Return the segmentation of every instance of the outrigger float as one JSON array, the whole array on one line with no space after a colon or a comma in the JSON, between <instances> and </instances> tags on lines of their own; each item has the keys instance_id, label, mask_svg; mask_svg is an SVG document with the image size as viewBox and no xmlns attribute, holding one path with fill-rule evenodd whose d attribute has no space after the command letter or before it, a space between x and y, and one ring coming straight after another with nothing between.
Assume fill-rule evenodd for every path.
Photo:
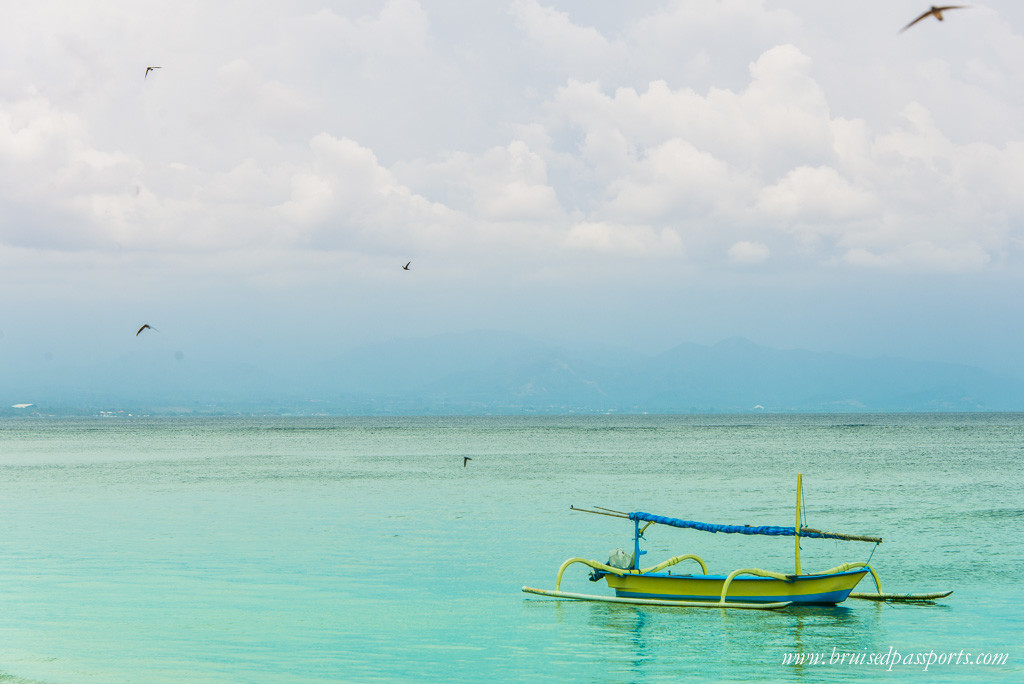
<instances>
[{"instance_id":1,"label":"outrigger float","mask_svg":"<svg viewBox=\"0 0 1024 684\"><path fill-rule=\"evenodd\" d=\"M883 543L879 537L828 532L802 526L802 476L798 474L796 521L795 527L723 525L698 522L660 516L644 512L627 513L595 506L598 510L570 507L572 510L628 519L634 522L634 551L632 555L620 549L613 551L607 563L576 557L566 560L558 570L554 591L524 586L522 592L561 599L700 608L777 610L794 605L835 605L849 598L879 601L928 602L949 596L953 591L916 594L888 594L882 592L880 578L868 562L847 562L819 573L804 574L801 567L800 542L802 538L831 539ZM704 560L693 554L675 556L657 565L643 569L638 566L641 554L640 542L646 529L654 524L713 532L795 537L795 573L786 574L754 568L740 568L726 575L709 575ZM616 592L613 597L559 591L563 574L568 567L577 563L592 567L591 581L605 580ZM702 574L674 574L667 568L688 560L699 564ZM877 592L860 593L852 591L869 572L872 576Z\"/></svg>"}]
</instances>

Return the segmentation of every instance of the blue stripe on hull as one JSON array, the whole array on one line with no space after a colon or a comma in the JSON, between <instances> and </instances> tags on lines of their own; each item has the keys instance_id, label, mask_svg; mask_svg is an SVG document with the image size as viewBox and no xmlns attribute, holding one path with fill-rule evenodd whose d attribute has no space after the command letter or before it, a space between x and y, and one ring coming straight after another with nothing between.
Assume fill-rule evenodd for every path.
<instances>
[{"instance_id":1,"label":"blue stripe on hull","mask_svg":"<svg viewBox=\"0 0 1024 684\"><path fill-rule=\"evenodd\" d=\"M730 594L727 598L726 602L764 603L790 601L795 604L836 604L841 603L847 599L852 589L814 594L803 594L784 596L739 596ZM720 601L720 595L711 596L703 595L655 594L624 591L616 589L615 593L617 597L626 598L643 598L673 600L704 601L716 602Z\"/></svg>"},{"instance_id":2,"label":"blue stripe on hull","mask_svg":"<svg viewBox=\"0 0 1024 684\"><path fill-rule=\"evenodd\" d=\"M662 578L672 580L678 579L697 580L704 581L708 580L723 581L728 577L724 574L710 575L678 574L664 572L657 573L635 574L624 575L624 577L641 577ZM858 575L866 575L868 571L861 569L855 569L833 574L808 574L800 575L797 581L801 582L823 578L840 577ZM735 578L733 582L778 582L779 580L769 577L742 575Z\"/></svg>"}]
</instances>

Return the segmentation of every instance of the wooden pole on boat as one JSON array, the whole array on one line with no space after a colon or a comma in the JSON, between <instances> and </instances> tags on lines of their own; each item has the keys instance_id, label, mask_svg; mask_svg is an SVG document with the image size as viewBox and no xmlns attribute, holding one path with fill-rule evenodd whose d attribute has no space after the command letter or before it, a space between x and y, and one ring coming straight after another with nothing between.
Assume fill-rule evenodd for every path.
<instances>
[{"instance_id":1,"label":"wooden pole on boat","mask_svg":"<svg viewBox=\"0 0 1024 684\"><path fill-rule=\"evenodd\" d=\"M878 544L882 543L882 538L878 537L873 537L861 535L856 535L831 532L806 527L802 527L800 531L808 533L808 537L817 534L822 535L826 538L837 539L849 541L857 541L872 542Z\"/></svg>"},{"instance_id":2,"label":"wooden pole on boat","mask_svg":"<svg viewBox=\"0 0 1024 684\"><path fill-rule=\"evenodd\" d=\"M802 474L798 474L797 484L796 505L795 541L795 574L799 576L801 573L800 547L801 511L802 485Z\"/></svg>"},{"instance_id":3,"label":"wooden pole on boat","mask_svg":"<svg viewBox=\"0 0 1024 684\"><path fill-rule=\"evenodd\" d=\"M614 517L629 519L629 514L608 509L596 510L591 510L582 508L578 508L570 504L570 510L597 514Z\"/></svg>"}]
</instances>

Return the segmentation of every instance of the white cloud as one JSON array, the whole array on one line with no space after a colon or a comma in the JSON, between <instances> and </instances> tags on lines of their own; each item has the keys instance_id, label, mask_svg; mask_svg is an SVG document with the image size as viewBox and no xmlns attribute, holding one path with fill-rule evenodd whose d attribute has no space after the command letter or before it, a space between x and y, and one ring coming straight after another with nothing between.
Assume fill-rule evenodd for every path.
<instances>
[{"instance_id":1,"label":"white cloud","mask_svg":"<svg viewBox=\"0 0 1024 684\"><path fill-rule=\"evenodd\" d=\"M545 161L522 141L514 141L505 147L493 148L474 160L464 156L456 177L452 178L451 182L464 185L472 192L474 213L487 221L508 221L560 219L563 213L554 189L548 185Z\"/></svg>"},{"instance_id":2,"label":"white cloud","mask_svg":"<svg viewBox=\"0 0 1024 684\"><path fill-rule=\"evenodd\" d=\"M322 133L309 143L313 156L309 166L297 169L291 176L292 193L289 199L274 209L272 213L281 219L281 230L292 234L297 243L322 248L370 249L376 251L399 240L421 244L431 240L437 241L450 236L454 212L413 192L398 181L390 171L380 165L372 151L351 140Z\"/></svg>"},{"instance_id":3,"label":"white cloud","mask_svg":"<svg viewBox=\"0 0 1024 684\"><path fill-rule=\"evenodd\" d=\"M606 212L620 221L641 220L658 223L695 215L712 217L720 210L727 210L749 186L746 178L713 155L699 150L686 140L670 139L659 145L648 149L645 158L620 169L623 175L609 184L611 196Z\"/></svg>"},{"instance_id":4,"label":"white cloud","mask_svg":"<svg viewBox=\"0 0 1024 684\"><path fill-rule=\"evenodd\" d=\"M816 226L815 230L827 232L841 232L845 226L843 222L864 217L877 209L875 198L871 192L855 187L832 167L815 167L801 166L792 170L776 183L761 189L756 207L757 211L768 217L783 220L788 225L796 224Z\"/></svg>"},{"instance_id":5,"label":"white cloud","mask_svg":"<svg viewBox=\"0 0 1024 684\"><path fill-rule=\"evenodd\" d=\"M223 41L211 40L233 22L232 12L189 7L178 21L170 3L153 10L169 26L159 42L147 24L112 9L65 18L52 8L18 10L14 22L39 26L29 35L8 24L0 32L10 67L0 68L0 241L56 249L227 251L269 244L288 250L364 250L373 255L408 243L480 250L493 245L529 262L557 259L559 251L612 251L651 256L669 249L695 261L726 252L734 262L750 263L787 257L815 265L841 259L851 265L946 272L1001 264L1017 250L1024 213L1024 138L1017 129L982 141L955 135L944 111L910 97L887 120L836 109L835 84L822 78L835 64L824 64L799 10L769 9L759 2L714 1L616 9L521 0L494 9L392 0L307 12L267 7L241 18ZM1024 44L1008 26L1000 23L1001 49L979 53L966 68L924 57L909 66L892 65L902 79L930 69L929 86L953 88L974 73L988 98L1020 77L1006 68ZM74 20L100 24L109 19L129 39L117 49L87 32L73 32ZM156 78L140 79L150 50L170 59ZM998 101L1001 122L1024 103L1011 92ZM30 59L28 35L42 36L52 23L53 33ZM768 232L763 243L746 241L754 227ZM469 121L484 137L461 136ZM535 73L538 62L551 66L544 76ZM170 50L180 41L196 50Z\"/></svg>"},{"instance_id":6,"label":"white cloud","mask_svg":"<svg viewBox=\"0 0 1024 684\"><path fill-rule=\"evenodd\" d=\"M790 8L766 8L764 2L726 1L668 2L652 7L628 27L630 59L645 82L661 80L699 92L714 90L740 90L749 76L749 61L775 46L791 42L799 35L800 19Z\"/></svg>"},{"instance_id":7,"label":"white cloud","mask_svg":"<svg viewBox=\"0 0 1024 684\"><path fill-rule=\"evenodd\" d=\"M969 243L952 247L941 247L926 241L917 241L884 253L875 253L863 248L850 249L843 257L848 264L883 270L918 273L925 272L959 274L979 271L990 263L991 257L982 247L975 243Z\"/></svg>"},{"instance_id":8,"label":"white cloud","mask_svg":"<svg viewBox=\"0 0 1024 684\"><path fill-rule=\"evenodd\" d=\"M552 7L543 6L535 0L513 0L511 10L517 25L526 35L531 45L540 49L549 64L549 68L569 71L573 73L598 73L614 66L615 61L625 58L627 53L623 44L614 43L594 28L574 24L568 13L559 11Z\"/></svg>"},{"instance_id":9,"label":"white cloud","mask_svg":"<svg viewBox=\"0 0 1024 684\"><path fill-rule=\"evenodd\" d=\"M566 246L574 250L590 251L636 257L640 256L659 257L678 254L682 248L682 240L676 231L668 228L657 230L645 225L619 225L601 222L583 222L572 226L565 239Z\"/></svg>"},{"instance_id":10,"label":"white cloud","mask_svg":"<svg viewBox=\"0 0 1024 684\"><path fill-rule=\"evenodd\" d=\"M766 262L770 255L770 249L765 245L759 242L741 241L732 245L728 251L728 256L731 262L742 264L754 264Z\"/></svg>"},{"instance_id":11,"label":"white cloud","mask_svg":"<svg viewBox=\"0 0 1024 684\"><path fill-rule=\"evenodd\" d=\"M750 82L742 91L710 90L706 95L654 81L644 92L622 87L609 96L597 83L570 82L556 94L551 107L565 127L562 140L579 139L573 163L576 182L603 188L603 193L588 193L576 186L570 194L586 202L575 207L595 222L679 224L692 245L711 239L711 233L740 235L753 225L796 235L794 256L827 261L859 248L876 255L894 254L889 267L942 272L960 269L948 258L926 253L921 243L954 255L983 230L985 255L1014 249L1006 234L1021 217L1021 196L1006 184L1024 180L1020 143L1012 140L1002 149L983 143L956 143L943 133L925 107L911 102L897 126L875 131L865 121L834 116L822 90L811 76L812 61L791 45L772 48L750 65ZM964 261L972 269L990 263L971 251ZM846 262L866 266L876 261L855 257ZM694 230L705 234L696 243Z\"/></svg>"},{"instance_id":12,"label":"white cloud","mask_svg":"<svg viewBox=\"0 0 1024 684\"><path fill-rule=\"evenodd\" d=\"M259 116L263 117L276 125L286 125L300 118L310 116L314 105L306 97L304 93L275 79L262 79L252 65L244 59L235 59L218 69L218 86L223 99L221 103L231 105L230 115L237 121L240 117L248 119Z\"/></svg>"},{"instance_id":13,"label":"white cloud","mask_svg":"<svg viewBox=\"0 0 1024 684\"><path fill-rule=\"evenodd\" d=\"M430 23L427 13L417 0L387 0L380 9L379 14L364 14L354 17L347 16L330 9L323 9L311 15L301 16L292 20L287 27L289 40L296 41L307 48L314 47L325 50L348 51L379 56L387 60L417 57L424 54L430 41Z\"/></svg>"},{"instance_id":14,"label":"white cloud","mask_svg":"<svg viewBox=\"0 0 1024 684\"><path fill-rule=\"evenodd\" d=\"M249 3L244 12L229 4L152 1L144 12L124 0L86 5L62 0L11 5L0 24L0 284L7 300L31 302L41 313L63 302L136 301L224 308L222 293L233 293L236 302L300 302L332 311L362 301L368 313L362 323L406 335L410 314L439 328L480 326L484 307L496 322L533 322L536 330L579 325L563 315L570 304L606 312L600 323L679 339L758 332L747 327L806 318L804 330L820 326L835 302L817 292L877 294L891 288L890 307L925 280L951 288L968 283L993 298L1014 290L1024 255L1024 4L997 0L924 32L897 36L906 19L895 6L857 12L849 3L671 0L655 3L512 0L503 3L363 0L348 3ZM670 331L661 304L699 282L707 306ZM828 300L829 310L737 311L726 293L743 290L743 302ZM400 262L415 261L412 277L394 278ZM144 67L162 64L162 70L143 80ZM850 316L849 329L861 334L863 323Z\"/></svg>"},{"instance_id":15,"label":"white cloud","mask_svg":"<svg viewBox=\"0 0 1024 684\"><path fill-rule=\"evenodd\" d=\"M705 96L687 88L673 89L664 81L651 81L644 92L629 88L618 88L612 97L603 94L598 82L584 83L571 80L558 93L553 105L568 125L586 130L612 128L620 130L629 140L642 147L656 145L670 138L681 138L731 164L742 167L756 166L769 172L786 169L809 160L828 159L833 155L829 111L823 93L809 74L811 61L793 46L786 45L771 49L750 65L750 81L741 92L713 88Z\"/></svg>"},{"instance_id":16,"label":"white cloud","mask_svg":"<svg viewBox=\"0 0 1024 684\"><path fill-rule=\"evenodd\" d=\"M104 243L104 233L109 236L109 224L116 226L125 220L126 209L123 200L128 197L137 179L142 165L125 154L100 150L90 145L86 124L79 116L62 111L43 97L35 96L0 107L0 200L7 210L0 210L0 239L12 244L54 249L78 249L96 242Z\"/></svg>"}]
</instances>

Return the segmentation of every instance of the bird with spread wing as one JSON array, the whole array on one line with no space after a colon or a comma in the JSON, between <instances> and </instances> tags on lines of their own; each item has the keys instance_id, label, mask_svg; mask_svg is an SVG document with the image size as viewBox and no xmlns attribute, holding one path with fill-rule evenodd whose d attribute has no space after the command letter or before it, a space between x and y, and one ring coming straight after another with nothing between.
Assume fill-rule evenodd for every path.
<instances>
[{"instance_id":1,"label":"bird with spread wing","mask_svg":"<svg viewBox=\"0 0 1024 684\"><path fill-rule=\"evenodd\" d=\"M917 23L930 16L934 16L938 21L944 21L943 12L954 9L968 8L971 6L956 5L951 6L933 6L928 10L901 29L900 33L905 31Z\"/></svg>"}]
</instances>

